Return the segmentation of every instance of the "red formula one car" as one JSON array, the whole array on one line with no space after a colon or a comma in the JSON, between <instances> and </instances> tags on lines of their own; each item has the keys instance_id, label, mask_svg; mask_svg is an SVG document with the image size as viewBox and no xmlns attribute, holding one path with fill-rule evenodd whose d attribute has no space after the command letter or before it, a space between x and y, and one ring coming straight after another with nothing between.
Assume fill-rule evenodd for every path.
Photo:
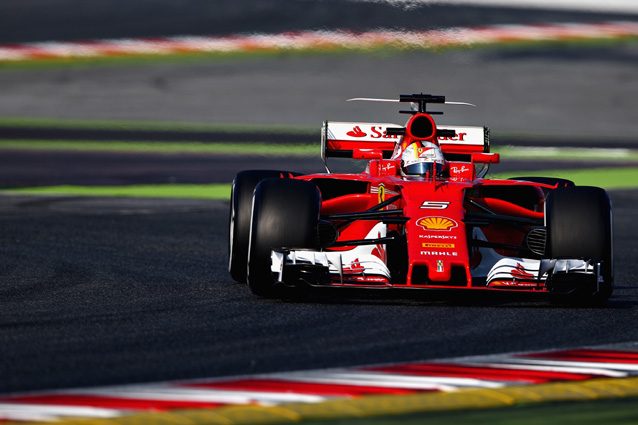
<instances>
[{"instance_id":1,"label":"red formula one car","mask_svg":"<svg viewBox=\"0 0 638 425\"><path fill-rule=\"evenodd\" d=\"M229 246L229 271L235 281L246 282L254 294L267 297L277 296L291 286L479 290L547 293L566 302L599 303L608 299L613 288L612 222L611 202L602 188L574 185L571 181L549 177L519 177L505 180L485 178L489 164L499 163L499 155L490 151L488 130L483 127L437 126L427 105L446 102L444 96L401 95L399 101L412 103L411 116L405 126L383 123L325 122L322 129L322 156L328 172L306 175L285 171L252 170L240 172L234 179L231 198ZM330 157L354 158L368 161L365 171L357 174L336 174L329 171L326 160Z\"/></svg>"}]
</instances>

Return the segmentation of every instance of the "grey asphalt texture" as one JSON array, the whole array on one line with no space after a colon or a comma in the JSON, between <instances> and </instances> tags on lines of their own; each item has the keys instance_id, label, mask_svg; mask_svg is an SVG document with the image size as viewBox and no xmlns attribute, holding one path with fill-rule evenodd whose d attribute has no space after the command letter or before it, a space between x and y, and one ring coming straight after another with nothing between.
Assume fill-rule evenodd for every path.
<instances>
[{"instance_id":1,"label":"grey asphalt texture","mask_svg":"<svg viewBox=\"0 0 638 425\"><path fill-rule=\"evenodd\" d=\"M239 171L250 169L269 169L294 171L306 174L326 172L318 153L313 157L240 155L169 154L103 152L3 150L0 155L0 188L65 185L122 185L145 184L194 183L230 183ZM525 171L592 168L615 166L636 166L635 162L618 162L610 163L591 160L587 161L518 160L512 161L505 158L502 163L490 167L491 172L511 172L512 176L519 175L521 170ZM328 162L332 172L362 172L366 162L350 160L333 159Z\"/></svg>"},{"instance_id":2,"label":"grey asphalt texture","mask_svg":"<svg viewBox=\"0 0 638 425\"><path fill-rule=\"evenodd\" d=\"M638 306L635 266L636 250L635 191L613 192L618 289L606 309L570 309L548 306L544 300L409 294L344 292L314 294L309 300L267 301L253 297L244 286L231 282L226 270L227 206L224 202L2 197L0 203L0 393L315 368L629 341L638 339L635 323ZM421 90L479 104L479 109L447 108L445 122L491 126L497 134L555 138L591 144L638 140L635 111L638 88L638 44L629 41L611 44L516 46L430 52L391 52L220 58L35 67L0 66L0 117L108 119L319 126L323 119L400 122L395 106L345 103L346 98L358 96L390 97ZM0 3L0 43L93 38L341 28L359 30L379 28L416 29L508 23L589 22L629 17L589 14L498 9L429 7L415 12L336 1L252 1L248 2L141 0L11 0ZM80 154L22 153L11 156L2 151L2 185L60 182L99 183L190 181L228 173L250 164L188 155L177 165L174 158L102 156L103 164L119 164L121 172L102 172L95 157Z\"/></svg>"},{"instance_id":3,"label":"grey asphalt texture","mask_svg":"<svg viewBox=\"0 0 638 425\"><path fill-rule=\"evenodd\" d=\"M77 387L390 362L628 341L637 340L638 291L635 268L637 228L634 224L637 191L614 192L617 289L608 306L597 309L552 307L545 300L493 297L451 297L438 294L377 292L322 292L305 299L284 302L257 299L242 285L233 283L226 272L227 203L217 202L52 198L3 198L0 204L0 372L0 393L52 388Z\"/></svg>"},{"instance_id":4,"label":"grey asphalt texture","mask_svg":"<svg viewBox=\"0 0 638 425\"><path fill-rule=\"evenodd\" d=\"M298 144L317 145L320 139L320 131L318 126L314 129L302 129L290 128L276 129L269 127L226 130L144 130L120 128L117 123L109 123L113 128L106 129L87 125L73 128L73 124L65 126L48 126L37 123L29 125L8 124L0 122L0 140L30 140L111 142L143 142L148 143L161 142L172 143L191 142L211 144L245 143ZM614 139L602 141L589 139L583 140L576 137L561 137L559 140L540 136L530 136L491 134L490 139L492 146L580 147L594 147L603 143L606 148L634 148L637 142L633 139Z\"/></svg>"},{"instance_id":5,"label":"grey asphalt texture","mask_svg":"<svg viewBox=\"0 0 638 425\"><path fill-rule=\"evenodd\" d=\"M423 51L366 54L354 53L228 58L203 58L186 60L31 68L15 67L0 68L0 116L73 119L136 120L255 124L279 124L320 128L322 120L404 123L405 116L397 116L397 105L344 101L352 97L397 97L399 93L427 92L446 95L448 99L474 102L477 108L447 106L441 124L488 125L496 135L538 136L574 140L587 144L604 146L608 140L638 141L638 127L635 121L635 107L638 96L638 43L629 41L609 45L569 46L544 45L435 52Z\"/></svg>"}]
</instances>

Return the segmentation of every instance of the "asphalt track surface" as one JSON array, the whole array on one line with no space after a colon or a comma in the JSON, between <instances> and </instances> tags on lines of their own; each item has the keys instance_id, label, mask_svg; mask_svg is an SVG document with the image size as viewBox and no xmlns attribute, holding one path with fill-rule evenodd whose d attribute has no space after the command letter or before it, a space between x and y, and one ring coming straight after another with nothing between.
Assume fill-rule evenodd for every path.
<instances>
[{"instance_id":1,"label":"asphalt track surface","mask_svg":"<svg viewBox=\"0 0 638 425\"><path fill-rule=\"evenodd\" d=\"M575 309L548 306L543 300L450 298L440 295L344 292L315 294L311 299L285 302L255 299L244 286L231 282L226 270L227 205L223 202L65 198L0 198L0 393L315 368L631 341L637 340L636 236L635 210L638 192L612 192L615 209L617 289L607 308ZM0 116L270 124L319 125L322 119L401 122L393 106L344 104L343 99L358 96L390 96L422 90L480 104L479 109L450 111L449 122L486 125L503 132L553 136L596 144L604 140L638 140L634 114L638 90L638 46L633 42L606 46L556 46L493 48L463 51L256 57L38 68L0 68ZM265 2L127 1L15 0L0 3L0 42L240 32L328 28L428 28L505 23L590 22L628 17L520 10L432 7L412 15L371 5L359 10L344 2ZM48 183L55 177L45 163L59 170L59 181L86 183L91 177L111 183L113 174L95 176L95 158L21 152L25 172L15 167L1 177L20 185L30 178ZM118 182L174 178L180 181L205 177L211 165L228 174L234 165L191 156L173 168L156 157L131 159L104 154L100 159L123 167Z\"/></svg>"},{"instance_id":2,"label":"asphalt track surface","mask_svg":"<svg viewBox=\"0 0 638 425\"><path fill-rule=\"evenodd\" d=\"M43 125L10 125L0 124L0 140L50 140L106 142L116 141L127 142L191 142L211 144L246 143L291 144L306 144L317 145L320 139L319 130L313 131L291 128L280 130L269 128L237 131L221 130L196 131L190 130L149 130L123 129L117 128L117 124L112 124L114 129L92 128L55 127ZM583 140L577 137L556 139L529 136L525 137L513 135L502 135L495 138L491 136L491 146L574 147L594 147L600 144L600 140ZM604 146L608 148L634 148L637 143L634 139L613 139L604 141Z\"/></svg>"},{"instance_id":3,"label":"asphalt track surface","mask_svg":"<svg viewBox=\"0 0 638 425\"><path fill-rule=\"evenodd\" d=\"M635 317L638 313L638 290L635 267L637 228L634 223L637 191L614 192L617 289L607 308L588 309L551 307L542 299L525 300L499 297L463 298L433 294L335 291L321 292L310 298L285 302L257 299L243 285L232 283L226 271L227 203L219 202L51 198L2 198L0 205L0 377L0 392L152 381L389 362L629 341L638 339Z\"/></svg>"},{"instance_id":4,"label":"asphalt track surface","mask_svg":"<svg viewBox=\"0 0 638 425\"><path fill-rule=\"evenodd\" d=\"M273 124L319 128L323 120L403 123L406 117L397 115L397 105L344 101L349 98L362 96L395 98L399 93L428 92L446 95L448 99L469 101L478 104L477 108L447 106L441 124L486 125L494 130L495 137L504 134L565 139L598 146L617 140L637 142L638 134L634 113L638 94L638 42L623 42L607 45L563 45L517 46L436 52L424 51L364 54L354 53L213 58L207 57L162 61L122 62L51 67L0 67L0 116L76 119L176 121L208 123Z\"/></svg>"},{"instance_id":5,"label":"asphalt track surface","mask_svg":"<svg viewBox=\"0 0 638 425\"><path fill-rule=\"evenodd\" d=\"M478 104L478 108L447 107L442 122L489 126L498 134L558 139L601 146L618 141L637 143L638 133L634 113L638 96L638 43L630 41L605 44L502 46L466 50L320 54L284 54L247 57L206 57L45 67L0 67L0 117L32 117L74 119L135 120L294 125L318 128L323 120L388 122L403 122L405 117L396 115L396 105L343 102L350 97L396 97L399 93L428 92ZM173 34L227 34L241 32L274 32L310 29L335 29L364 30L383 28L405 30L500 24L579 22L638 19L635 15L619 15L482 7L430 5L407 9L377 3L330 0L319 1L287 0L220 2L197 0L174 1L80 0L11 0L0 3L0 43L98 38L167 36Z\"/></svg>"},{"instance_id":6,"label":"asphalt track surface","mask_svg":"<svg viewBox=\"0 0 638 425\"><path fill-rule=\"evenodd\" d=\"M238 171L250 169L269 169L294 171L306 174L326 172L318 154L314 157L299 157L246 155L239 157L234 155L170 154L153 154L94 152L78 152L2 151L0 155L0 188L66 185L111 185L197 183L230 183ZM600 161L572 161L524 160L514 161L506 160L502 163L491 167L491 172L511 172L512 176L520 175L520 170L531 171L553 169L576 169L601 167ZM333 172L351 172L362 171L361 161L347 161L334 159L328 162ZM635 163L614 163L613 166L635 166Z\"/></svg>"}]
</instances>

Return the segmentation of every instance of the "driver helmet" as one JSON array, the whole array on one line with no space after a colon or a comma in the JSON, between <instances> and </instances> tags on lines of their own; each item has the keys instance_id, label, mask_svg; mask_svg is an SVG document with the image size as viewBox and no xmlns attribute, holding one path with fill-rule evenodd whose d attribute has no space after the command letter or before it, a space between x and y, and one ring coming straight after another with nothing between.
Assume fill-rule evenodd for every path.
<instances>
[{"instance_id":1,"label":"driver helmet","mask_svg":"<svg viewBox=\"0 0 638 425\"><path fill-rule=\"evenodd\" d=\"M429 142L415 142L408 146L401 155L401 169L404 176L437 177L442 177L445 167L445 160L439 147L433 143Z\"/></svg>"}]
</instances>

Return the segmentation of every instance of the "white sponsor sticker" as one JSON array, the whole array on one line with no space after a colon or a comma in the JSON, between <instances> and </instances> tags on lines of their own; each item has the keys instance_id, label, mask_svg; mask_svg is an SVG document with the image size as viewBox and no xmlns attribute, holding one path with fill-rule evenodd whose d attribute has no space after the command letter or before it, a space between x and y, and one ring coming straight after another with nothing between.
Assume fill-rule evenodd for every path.
<instances>
[{"instance_id":1,"label":"white sponsor sticker","mask_svg":"<svg viewBox=\"0 0 638 425\"><path fill-rule=\"evenodd\" d=\"M447 208L449 204L449 202L441 201L424 201L420 207L422 209L429 209L442 210Z\"/></svg>"}]
</instances>

